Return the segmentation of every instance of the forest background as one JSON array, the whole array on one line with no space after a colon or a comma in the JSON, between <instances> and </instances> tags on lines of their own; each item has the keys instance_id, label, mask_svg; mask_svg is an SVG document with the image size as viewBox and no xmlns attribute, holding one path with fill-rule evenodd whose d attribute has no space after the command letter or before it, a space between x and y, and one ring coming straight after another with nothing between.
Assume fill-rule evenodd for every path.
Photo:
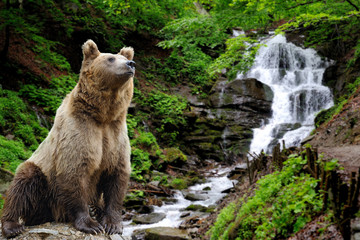
<instances>
[{"instance_id":1,"label":"forest background","mask_svg":"<svg viewBox=\"0 0 360 240\"><path fill-rule=\"evenodd\" d=\"M133 104L128 114L128 129L132 147L132 180L140 185L156 179L167 187L182 188L196 181L190 173L184 176L153 175L154 170L164 172L169 163L186 164L188 146L184 145L183 138L193 119L189 114L191 107L188 101L173 90L185 85L190 88L192 94L205 99L216 81L221 76L232 80L238 72L245 72L252 64L259 45L249 47L248 43L256 43L259 36L272 30L280 34L289 32L305 36L304 47L316 48L321 55L344 64L347 71L353 73L359 65L360 53L360 0L303 0L291 1L269 0L207 0L194 2L189 0L85 0L55 1L26 0L22 1L4 0L0 2L0 62L0 167L13 173L20 163L28 158L46 136L52 125L55 113L63 98L76 84L82 59L81 46L87 39L93 39L98 45L101 52L117 52L124 46L134 46L137 66ZM316 126L327 123L339 113L359 87L360 74L354 74L344 80L344 87L335 88L335 82L327 84L334 90L335 106L329 110L321 113L317 119ZM233 29L243 30L246 34L236 38L232 37ZM144 196L144 191L131 192L132 197Z\"/></svg>"}]
</instances>

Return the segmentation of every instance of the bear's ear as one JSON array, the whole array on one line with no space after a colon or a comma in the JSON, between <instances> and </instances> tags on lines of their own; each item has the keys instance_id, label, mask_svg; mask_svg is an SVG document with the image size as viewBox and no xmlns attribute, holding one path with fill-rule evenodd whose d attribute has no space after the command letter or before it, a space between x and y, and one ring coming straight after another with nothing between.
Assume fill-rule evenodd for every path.
<instances>
[{"instance_id":1,"label":"bear's ear","mask_svg":"<svg viewBox=\"0 0 360 240\"><path fill-rule=\"evenodd\" d=\"M87 40L82 47L84 57L84 61L88 60L92 60L99 56L100 55L100 51L99 51L97 46L94 41L90 40Z\"/></svg>"},{"instance_id":2,"label":"bear's ear","mask_svg":"<svg viewBox=\"0 0 360 240\"><path fill-rule=\"evenodd\" d=\"M134 51L132 47L125 47L121 49L119 53L119 54L124 56L129 60L133 60L134 55Z\"/></svg>"}]
</instances>

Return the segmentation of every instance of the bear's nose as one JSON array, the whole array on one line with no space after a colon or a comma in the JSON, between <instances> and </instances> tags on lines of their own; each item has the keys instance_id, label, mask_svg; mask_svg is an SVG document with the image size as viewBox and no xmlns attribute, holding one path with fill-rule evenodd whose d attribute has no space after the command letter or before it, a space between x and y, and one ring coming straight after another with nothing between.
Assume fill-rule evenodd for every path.
<instances>
[{"instance_id":1,"label":"bear's nose","mask_svg":"<svg viewBox=\"0 0 360 240\"><path fill-rule=\"evenodd\" d=\"M136 65L134 61L128 61L127 60L126 65L132 69L135 69L135 65Z\"/></svg>"}]
</instances>

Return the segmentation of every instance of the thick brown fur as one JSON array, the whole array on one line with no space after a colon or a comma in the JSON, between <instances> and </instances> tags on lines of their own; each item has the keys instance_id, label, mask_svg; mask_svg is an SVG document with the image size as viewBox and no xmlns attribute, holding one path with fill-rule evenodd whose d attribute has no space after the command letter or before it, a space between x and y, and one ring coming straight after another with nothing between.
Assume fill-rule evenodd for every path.
<instances>
[{"instance_id":1,"label":"thick brown fur","mask_svg":"<svg viewBox=\"0 0 360 240\"><path fill-rule=\"evenodd\" d=\"M23 220L26 225L32 225L54 220L60 222L71 222L80 231L96 234L104 231L109 234L121 233L121 207L126 192L130 174L130 147L126 123L126 115L133 93L134 62L132 61L134 54L133 49L128 47L121 50L119 54L100 53L96 45L92 40L88 40L83 46L84 58L78 83L71 93L67 95L62 104L57 111L53 127L44 141L29 159L19 166L13 182L8 191L1 220L2 224L2 232L5 237L13 237L22 232L24 228L19 219ZM89 204L101 210L101 215L95 221L89 215Z\"/></svg>"}]
</instances>

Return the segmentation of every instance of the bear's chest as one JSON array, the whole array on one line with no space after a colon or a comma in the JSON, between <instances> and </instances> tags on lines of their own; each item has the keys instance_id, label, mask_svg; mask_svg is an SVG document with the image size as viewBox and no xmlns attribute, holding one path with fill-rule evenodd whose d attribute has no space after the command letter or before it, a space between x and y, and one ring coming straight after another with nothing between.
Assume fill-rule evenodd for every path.
<instances>
[{"instance_id":1,"label":"bear's chest","mask_svg":"<svg viewBox=\"0 0 360 240\"><path fill-rule=\"evenodd\" d=\"M130 146L129 139L127 133L126 124L125 126L117 125L109 125L104 128L102 132L102 157L100 167L102 169L112 168L117 166L122 165L130 159Z\"/></svg>"}]
</instances>

